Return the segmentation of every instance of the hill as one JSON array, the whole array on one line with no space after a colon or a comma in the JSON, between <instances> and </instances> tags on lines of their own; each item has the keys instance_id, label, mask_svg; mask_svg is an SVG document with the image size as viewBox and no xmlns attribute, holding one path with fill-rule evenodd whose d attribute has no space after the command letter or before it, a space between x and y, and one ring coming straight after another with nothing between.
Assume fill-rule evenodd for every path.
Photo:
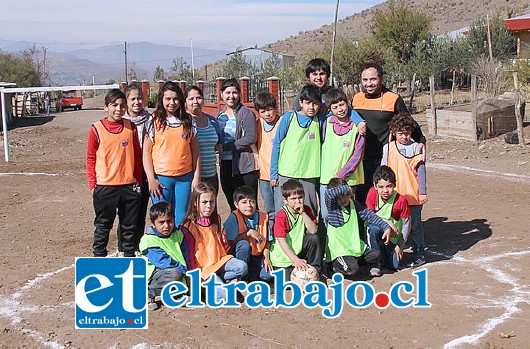
<instances>
[{"instance_id":1,"label":"hill","mask_svg":"<svg viewBox=\"0 0 530 349\"><path fill-rule=\"evenodd\" d=\"M484 16L500 11L506 18L530 12L530 3L526 0L403 0L403 3L412 8L429 13L433 18L431 34L438 35L450 32L470 25L475 18ZM298 57L316 50L325 42L331 43L333 24L331 23L316 29L303 32L272 44L271 47L274 51L294 55ZM388 3L384 3L347 17L337 23L337 38L361 39L369 35L373 14L377 11L382 11L386 9Z\"/></svg>"}]
</instances>

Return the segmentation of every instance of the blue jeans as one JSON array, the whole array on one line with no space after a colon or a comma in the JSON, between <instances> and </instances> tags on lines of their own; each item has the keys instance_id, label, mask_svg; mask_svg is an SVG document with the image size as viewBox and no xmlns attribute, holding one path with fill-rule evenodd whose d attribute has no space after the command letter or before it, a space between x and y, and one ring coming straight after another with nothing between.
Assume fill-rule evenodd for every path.
<instances>
[{"instance_id":1,"label":"blue jeans","mask_svg":"<svg viewBox=\"0 0 530 349\"><path fill-rule=\"evenodd\" d=\"M157 179L164 187L162 190L162 196L158 199L151 195L152 202L155 204L163 201L171 204L174 209L175 223L175 227L177 227L181 224L185 217L187 210L191 193L191 183L193 179L194 173L192 172L181 176L171 176L173 177L157 175Z\"/></svg>"},{"instance_id":2,"label":"blue jeans","mask_svg":"<svg viewBox=\"0 0 530 349\"><path fill-rule=\"evenodd\" d=\"M236 244L232 249L232 253L237 259L245 262L248 266L248 281L262 281L269 282L273 280L273 276L269 273L262 267L263 255L259 256L251 255L251 246L247 240L239 240Z\"/></svg>"},{"instance_id":3,"label":"blue jeans","mask_svg":"<svg viewBox=\"0 0 530 349\"><path fill-rule=\"evenodd\" d=\"M413 244L413 252L412 259L423 257L424 253L424 234L421 215L423 205L410 205L411 219L411 231L409 237Z\"/></svg>"},{"instance_id":4,"label":"blue jeans","mask_svg":"<svg viewBox=\"0 0 530 349\"><path fill-rule=\"evenodd\" d=\"M397 270L399 266L399 262L395 250L396 245L391 242L387 245L384 244L382 237L384 231L377 225L370 223L367 228L367 239L370 249L380 251L381 265L388 269Z\"/></svg>"},{"instance_id":5,"label":"blue jeans","mask_svg":"<svg viewBox=\"0 0 530 349\"><path fill-rule=\"evenodd\" d=\"M216 273L212 274L212 277L216 278L218 283L223 284L228 281L235 279L239 280L243 278L248 272L248 268L246 263L236 258L231 258L223 267L223 268ZM216 301L225 300L227 299L227 294L226 290L222 287L215 287L215 295Z\"/></svg>"},{"instance_id":6,"label":"blue jeans","mask_svg":"<svg viewBox=\"0 0 530 349\"><path fill-rule=\"evenodd\" d=\"M271 186L270 181L259 180L259 184L260 192L264 202L264 210L267 214L269 219L269 228L272 233L274 221L276 213L275 202L275 195L277 195L281 188L278 186L275 187Z\"/></svg>"}]
</instances>

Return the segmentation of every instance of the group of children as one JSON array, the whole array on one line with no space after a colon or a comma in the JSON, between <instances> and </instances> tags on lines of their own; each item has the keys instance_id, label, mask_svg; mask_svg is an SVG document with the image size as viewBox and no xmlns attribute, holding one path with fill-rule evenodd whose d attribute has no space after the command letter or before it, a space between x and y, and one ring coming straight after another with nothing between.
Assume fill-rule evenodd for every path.
<instances>
[{"instance_id":1,"label":"group of children","mask_svg":"<svg viewBox=\"0 0 530 349\"><path fill-rule=\"evenodd\" d=\"M368 265L371 276L380 276L382 268L396 270L402 267L404 244L410 238L413 244L413 261L409 266L415 267L424 263L421 207L426 201L425 168L421 152L410 137L415 124L409 114L398 114L391 123L392 140L385 146L383 160L373 178L364 178L362 164L366 126L343 91L333 88L327 90L323 102L321 90L314 84L305 84L299 95L300 111L289 111L279 118L275 98L268 92L260 92L253 103L259 116L255 126L255 145L251 147L240 139L249 133L237 121L231 137L219 131L238 119L241 106L233 105L232 113L222 119L205 116L200 109L202 94L198 88L186 89L186 96L175 83L166 82L159 91L156 109L152 115L141 107L143 98L139 85L129 85L124 92L112 89L105 98L106 118L93 124L89 134L87 157L87 175L95 210L94 256L107 256L106 249L116 212L119 216L118 249L125 256L145 255L149 263L149 296L154 304L166 282L184 280L186 271L199 268L203 279L216 278L221 282L236 280L272 282L271 270L285 268L287 277L293 268L305 269L310 265L326 276L338 272L351 277L357 273L361 265ZM210 138L217 138L219 144L208 144L212 151L232 150L230 167L242 169L234 160L257 155L252 168L256 175L238 172L241 184L231 189L231 212L223 224L217 209L217 180L211 182L212 173L201 177L201 160L203 149L197 130L196 117L205 125L216 124ZM365 206L355 200L355 186L374 180ZM264 203L264 212L257 210L257 186L252 181L259 176L259 189ZM149 225L144 235L145 216L149 195L153 204L149 211ZM190 90L196 104L186 104ZM226 296L220 287L215 297L222 299Z\"/></svg>"}]
</instances>

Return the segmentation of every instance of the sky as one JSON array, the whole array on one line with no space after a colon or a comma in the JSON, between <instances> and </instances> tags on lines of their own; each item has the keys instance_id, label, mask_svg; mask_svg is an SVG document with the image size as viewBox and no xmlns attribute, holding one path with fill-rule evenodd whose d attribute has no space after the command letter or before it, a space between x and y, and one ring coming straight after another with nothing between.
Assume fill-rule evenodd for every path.
<instances>
[{"instance_id":1,"label":"sky","mask_svg":"<svg viewBox=\"0 0 530 349\"><path fill-rule=\"evenodd\" d=\"M222 1L206 0L145 0L141 2L136 0L67 0L25 0L2 2L2 11L0 11L0 38L4 40L23 41L39 44L59 43L64 44L89 44L100 46L126 41L131 42L148 41L154 43L181 46L189 46L192 41L194 47L233 50L239 47L262 46L297 34L301 31L316 29L323 25L333 23L336 0L301 1L297 0L226 0ZM341 0L339 6L339 19L346 17L383 2L385 0Z\"/></svg>"}]
</instances>

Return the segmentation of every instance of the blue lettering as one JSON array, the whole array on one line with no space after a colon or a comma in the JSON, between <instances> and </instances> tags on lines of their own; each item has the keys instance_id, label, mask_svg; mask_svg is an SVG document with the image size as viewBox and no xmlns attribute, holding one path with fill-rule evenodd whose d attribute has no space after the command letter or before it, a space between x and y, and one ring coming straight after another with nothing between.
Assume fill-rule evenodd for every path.
<instances>
[{"instance_id":1,"label":"blue lettering","mask_svg":"<svg viewBox=\"0 0 530 349\"><path fill-rule=\"evenodd\" d=\"M226 293L226 289L222 287L223 283L220 279L218 283L218 276L214 273L209 277L207 281L203 283L203 286L206 290L206 304L210 307L215 309L221 307L227 299Z\"/></svg>"},{"instance_id":2,"label":"blue lettering","mask_svg":"<svg viewBox=\"0 0 530 349\"><path fill-rule=\"evenodd\" d=\"M372 285L371 285L366 282L362 281L357 281L359 282L354 282L347 287L346 292L346 302L351 306L355 308L365 308L369 306L373 302L375 295L375 291ZM363 290L363 297L362 302L359 303L357 299L357 290L360 286Z\"/></svg>"},{"instance_id":3,"label":"blue lettering","mask_svg":"<svg viewBox=\"0 0 530 349\"><path fill-rule=\"evenodd\" d=\"M428 270L424 268L424 269L417 271L413 272L413 274L417 279L417 294L416 303L412 306L417 307L430 307L433 305L427 301L428 293L428 285L427 280L428 274Z\"/></svg>"},{"instance_id":4,"label":"blue lettering","mask_svg":"<svg viewBox=\"0 0 530 349\"><path fill-rule=\"evenodd\" d=\"M285 282L285 269L280 269L272 272L275 277L275 297L276 295L275 303L275 307L278 308L282 306L286 308L293 308L298 306L302 301L302 291L301 287L297 284L293 282ZM288 303L285 297L285 291L291 287L292 292L291 296L291 303Z\"/></svg>"},{"instance_id":5,"label":"blue lettering","mask_svg":"<svg viewBox=\"0 0 530 349\"><path fill-rule=\"evenodd\" d=\"M236 292L237 290L244 291L246 290L246 283L244 282L238 281L222 285L222 287L226 290L227 294L226 300L224 304L223 303L223 307L231 307L233 308L237 307L241 307L241 303L237 302L237 296Z\"/></svg>"},{"instance_id":6,"label":"blue lettering","mask_svg":"<svg viewBox=\"0 0 530 349\"><path fill-rule=\"evenodd\" d=\"M313 308L317 307L324 308L330 306L331 302L327 298L327 285L322 282L318 281L312 281L307 283L304 287L303 305L308 308Z\"/></svg>"},{"instance_id":7,"label":"blue lettering","mask_svg":"<svg viewBox=\"0 0 530 349\"><path fill-rule=\"evenodd\" d=\"M247 286L247 292L249 292L245 300L245 302L249 308L257 308L259 307L268 308L272 307L273 303L270 297L270 290L271 292L270 286L268 283L261 281L254 281Z\"/></svg>"},{"instance_id":8,"label":"blue lettering","mask_svg":"<svg viewBox=\"0 0 530 349\"><path fill-rule=\"evenodd\" d=\"M393 305L397 308L404 308L410 306L414 300L411 298L406 301L402 300L399 293L401 288L403 288L403 293L410 294L414 290L414 286L411 282L403 281L395 284L391 287L390 292L390 299Z\"/></svg>"},{"instance_id":9,"label":"blue lettering","mask_svg":"<svg viewBox=\"0 0 530 349\"><path fill-rule=\"evenodd\" d=\"M175 308L180 307L187 302L188 297L184 295L188 290L186 286L181 282L175 281L166 284L163 288L161 292L161 296L163 304L169 308ZM180 295L183 297L176 297Z\"/></svg>"},{"instance_id":10,"label":"blue lettering","mask_svg":"<svg viewBox=\"0 0 530 349\"><path fill-rule=\"evenodd\" d=\"M190 302L186 305L189 307L203 308L205 305L201 300L201 273L200 269L194 269L196 270L189 271L185 274L190 278Z\"/></svg>"},{"instance_id":11,"label":"blue lettering","mask_svg":"<svg viewBox=\"0 0 530 349\"><path fill-rule=\"evenodd\" d=\"M342 313L343 307L343 281L344 279L342 274L338 273L333 275L333 284L328 285L332 292L333 305L333 312L331 309L331 305L329 308L323 309L322 313L324 317L329 318L333 318L337 317Z\"/></svg>"}]
</instances>

